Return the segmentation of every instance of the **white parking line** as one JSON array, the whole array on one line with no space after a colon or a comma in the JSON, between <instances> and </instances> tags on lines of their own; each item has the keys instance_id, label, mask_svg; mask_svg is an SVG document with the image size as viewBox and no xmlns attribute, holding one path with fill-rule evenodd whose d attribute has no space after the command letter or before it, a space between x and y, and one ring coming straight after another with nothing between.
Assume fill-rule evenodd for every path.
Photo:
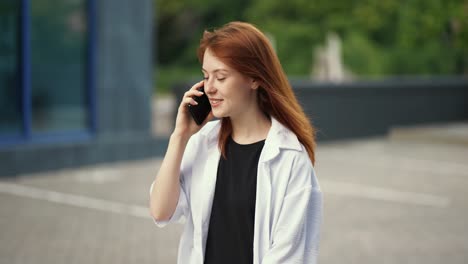
<instances>
[{"instance_id":1,"label":"white parking line","mask_svg":"<svg viewBox=\"0 0 468 264\"><path fill-rule=\"evenodd\" d=\"M52 202L62 204L85 208L133 216L141 218L150 218L149 209L145 207L136 205L131 205L100 199L92 198L84 196L64 193L37 188L16 184L0 182L0 193L5 193L13 195Z\"/></svg>"},{"instance_id":2,"label":"white parking line","mask_svg":"<svg viewBox=\"0 0 468 264\"><path fill-rule=\"evenodd\" d=\"M150 218L149 209L145 207L136 205L132 205L105 200L78 195L64 193L16 184L10 183L0 182L0 193L4 193L18 196L47 201L55 203L62 204L108 212L133 216L146 219ZM349 196L381 201L402 203L409 205L417 205L430 206L442 208L449 206L451 202L449 198L441 196L411 192L406 192L390 189L364 185L325 180L321 180L321 185L324 193L329 194Z\"/></svg>"},{"instance_id":3,"label":"white parking line","mask_svg":"<svg viewBox=\"0 0 468 264\"><path fill-rule=\"evenodd\" d=\"M416 205L430 206L444 208L450 205L451 201L448 197L412 192L407 192L386 188L377 187L359 184L340 182L336 181L322 180L320 182L324 193L329 194L351 196L376 200L401 203L405 204Z\"/></svg>"}]
</instances>

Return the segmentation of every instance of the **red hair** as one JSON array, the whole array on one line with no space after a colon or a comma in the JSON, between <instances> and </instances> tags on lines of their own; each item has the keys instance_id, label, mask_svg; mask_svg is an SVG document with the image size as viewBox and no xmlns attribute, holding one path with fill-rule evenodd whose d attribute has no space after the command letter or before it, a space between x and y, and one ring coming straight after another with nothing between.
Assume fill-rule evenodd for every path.
<instances>
[{"instance_id":1,"label":"red hair","mask_svg":"<svg viewBox=\"0 0 468 264\"><path fill-rule=\"evenodd\" d=\"M308 119L296 98L291 86L288 81L280 62L269 41L265 35L253 25L243 22L231 22L218 29L211 31L205 31L200 41L200 45L198 51L198 59L203 65L203 57L205 52L208 48L217 58L221 59L224 63L246 76L254 79L259 83L258 94L258 103L261 110L268 115L273 117L286 127L296 134L299 140L304 146L313 164L315 163L315 130ZM218 144L222 154L225 158L225 147L229 136L232 132L232 126L229 118L222 118L221 127Z\"/></svg>"}]
</instances>

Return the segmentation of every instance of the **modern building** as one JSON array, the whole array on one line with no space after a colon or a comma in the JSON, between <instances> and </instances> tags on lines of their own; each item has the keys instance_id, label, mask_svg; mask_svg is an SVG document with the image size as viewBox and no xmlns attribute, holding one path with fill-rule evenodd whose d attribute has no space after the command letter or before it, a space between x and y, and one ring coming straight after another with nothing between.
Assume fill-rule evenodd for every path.
<instances>
[{"instance_id":1,"label":"modern building","mask_svg":"<svg viewBox=\"0 0 468 264\"><path fill-rule=\"evenodd\" d=\"M163 154L167 145L167 138L156 138L151 135L151 111L153 71L152 67L153 15L153 0L60 0L1 0L0 5L0 176L13 176L24 173L114 161L137 159ZM318 140L331 140L384 135L394 126L460 121L468 121L468 78L459 77L392 80L382 81L364 81L340 84L301 82L291 82L301 103L319 131ZM173 87L177 98L181 96L190 83Z\"/></svg>"},{"instance_id":2,"label":"modern building","mask_svg":"<svg viewBox=\"0 0 468 264\"><path fill-rule=\"evenodd\" d=\"M151 0L132 1L128 0L65 0L61 1L45 0L1 0L0 5L0 176L13 176L22 173L112 161L143 158L161 153L167 143L166 139L154 138L151 134L151 104L153 75L152 58L153 7Z\"/></svg>"}]
</instances>

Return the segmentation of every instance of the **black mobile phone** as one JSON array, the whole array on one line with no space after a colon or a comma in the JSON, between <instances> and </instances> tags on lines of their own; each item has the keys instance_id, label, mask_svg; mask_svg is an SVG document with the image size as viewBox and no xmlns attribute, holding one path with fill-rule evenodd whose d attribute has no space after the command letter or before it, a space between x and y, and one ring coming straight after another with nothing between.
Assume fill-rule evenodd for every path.
<instances>
[{"instance_id":1,"label":"black mobile phone","mask_svg":"<svg viewBox=\"0 0 468 264\"><path fill-rule=\"evenodd\" d=\"M202 91L204 95L198 96L194 96L193 98L198 104L199 105L194 105L188 104L188 109L194 120L198 125L201 125L211 111L211 106L208 98L204 91L204 87L201 87L196 90Z\"/></svg>"}]
</instances>

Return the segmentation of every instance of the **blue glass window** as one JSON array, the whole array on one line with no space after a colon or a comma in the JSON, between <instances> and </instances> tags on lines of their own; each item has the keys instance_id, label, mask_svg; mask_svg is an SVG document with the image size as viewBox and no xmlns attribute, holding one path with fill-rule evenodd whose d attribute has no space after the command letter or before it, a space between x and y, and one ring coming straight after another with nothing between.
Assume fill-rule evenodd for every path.
<instances>
[{"instance_id":1,"label":"blue glass window","mask_svg":"<svg viewBox=\"0 0 468 264\"><path fill-rule=\"evenodd\" d=\"M0 88L0 136L11 135L16 135L20 133L22 128L21 97L19 67L20 69L20 37L19 33L20 25L20 8L19 1L15 0L2 0L0 3Z\"/></svg>"},{"instance_id":2,"label":"blue glass window","mask_svg":"<svg viewBox=\"0 0 468 264\"><path fill-rule=\"evenodd\" d=\"M69 0L65 1L51 0L1 0L0 6L0 146L33 142L82 139L87 138L93 132L95 125L93 77L94 67L93 59L94 55L94 32L92 25L94 14L94 0Z\"/></svg>"},{"instance_id":3,"label":"blue glass window","mask_svg":"<svg viewBox=\"0 0 468 264\"><path fill-rule=\"evenodd\" d=\"M86 64L87 60L86 53L87 42L86 1L81 0L69 1L42 0L40 1L31 1L31 28L30 32L31 40L31 100L32 106L31 125L33 133L53 131L82 130L86 129L88 121L86 95Z\"/></svg>"}]
</instances>

